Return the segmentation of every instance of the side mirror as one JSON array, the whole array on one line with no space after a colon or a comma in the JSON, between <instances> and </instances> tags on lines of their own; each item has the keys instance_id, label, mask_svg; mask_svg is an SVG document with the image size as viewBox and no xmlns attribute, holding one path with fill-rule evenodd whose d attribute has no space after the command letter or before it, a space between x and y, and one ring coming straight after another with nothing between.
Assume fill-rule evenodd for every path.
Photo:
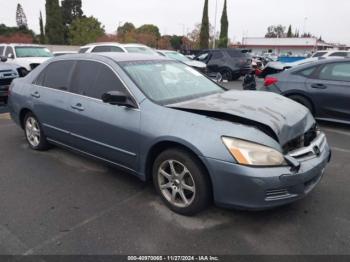
<instances>
[{"instance_id":1,"label":"side mirror","mask_svg":"<svg viewBox=\"0 0 350 262\"><path fill-rule=\"evenodd\" d=\"M7 57L3 56L0 56L1 63L2 62L6 62L7 61Z\"/></svg>"},{"instance_id":2,"label":"side mirror","mask_svg":"<svg viewBox=\"0 0 350 262\"><path fill-rule=\"evenodd\" d=\"M8 54L7 58L9 59L13 59L14 57L15 56L11 53L9 54Z\"/></svg>"},{"instance_id":3,"label":"side mirror","mask_svg":"<svg viewBox=\"0 0 350 262\"><path fill-rule=\"evenodd\" d=\"M102 95L102 100L104 103L108 103L114 105L123 106L131 108L136 108L137 106L134 100L124 93L119 91L111 91Z\"/></svg>"}]
</instances>

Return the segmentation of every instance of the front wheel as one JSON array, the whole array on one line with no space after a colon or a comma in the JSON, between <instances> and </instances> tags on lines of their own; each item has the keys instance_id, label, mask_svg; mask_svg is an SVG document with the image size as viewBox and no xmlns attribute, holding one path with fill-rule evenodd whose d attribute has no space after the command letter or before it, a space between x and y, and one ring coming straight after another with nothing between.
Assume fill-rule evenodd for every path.
<instances>
[{"instance_id":1,"label":"front wheel","mask_svg":"<svg viewBox=\"0 0 350 262\"><path fill-rule=\"evenodd\" d=\"M153 171L153 181L157 192L168 207L175 212L184 215L193 215L201 211L209 204L211 195L211 189L207 173L200 162L193 156L184 150L178 149L171 149L161 153L154 162Z\"/></svg>"},{"instance_id":2,"label":"front wheel","mask_svg":"<svg viewBox=\"0 0 350 262\"><path fill-rule=\"evenodd\" d=\"M43 151L49 149L49 144L47 141L40 124L37 118L33 114L29 112L25 117L24 122L24 126L25 136L28 143L30 147L34 150Z\"/></svg>"}]
</instances>

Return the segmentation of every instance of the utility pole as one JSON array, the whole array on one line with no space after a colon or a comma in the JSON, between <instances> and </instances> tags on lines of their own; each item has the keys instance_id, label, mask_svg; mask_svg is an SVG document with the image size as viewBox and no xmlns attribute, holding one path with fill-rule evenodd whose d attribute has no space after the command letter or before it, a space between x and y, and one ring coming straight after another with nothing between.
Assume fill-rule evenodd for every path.
<instances>
[{"instance_id":1,"label":"utility pole","mask_svg":"<svg viewBox=\"0 0 350 262\"><path fill-rule=\"evenodd\" d=\"M213 49L215 49L216 45L216 35L217 19L217 11L218 1L216 0L215 10L215 14L214 29L213 44Z\"/></svg>"}]
</instances>

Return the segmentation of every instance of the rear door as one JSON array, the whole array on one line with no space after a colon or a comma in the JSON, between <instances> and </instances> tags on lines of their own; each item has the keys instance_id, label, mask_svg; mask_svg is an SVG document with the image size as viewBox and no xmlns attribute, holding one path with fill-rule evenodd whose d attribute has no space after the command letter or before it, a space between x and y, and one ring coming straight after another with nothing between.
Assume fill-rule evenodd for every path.
<instances>
[{"instance_id":1,"label":"rear door","mask_svg":"<svg viewBox=\"0 0 350 262\"><path fill-rule=\"evenodd\" d=\"M321 118L334 118L345 121L350 121L350 62L334 62L323 65L318 70L318 71L313 78L306 81L307 88L311 94L314 101L319 109L316 115Z\"/></svg>"},{"instance_id":2,"label":"rear door","mask_svg":"<svg viewBox=\"0 0 350 262\"><path fill-rule=\"evenodd\" d=\"M223 52L219 50L215 50L211 52L211 55L208 62L207 61L207 66L210 72L220 72L221 68L221 67L225 66L225 61Z\"/></svg>"},{"instance_id":3,"label":"rear door","mask_svg":"<svg viewBox=\"0 0 350 262\"><path fill-rule=\"evenodd\" d=\"M43 126L45 134L50 138L65 143L68 141L68 128L66 119L70 109L70 93L68 93L68 87L75 65L75 61L62 60L50 63L39 75L31 87L30 93L33 105L34 105L34 112Z\"/></svg>"},{"instance_id":4,"label":"rear door","mask_svg":"<svg viewBox=\"0 0 350 262\"><path fill-rule=\"evenodd\" d=\"M104 93L111 91L120 91L125 93L129 93L112 68L97 61L78 61L74 75L72 79L70 90L73 93L70 106L70 113L68 119L72 140L71 143L74 147L93 155L115 163L125 168L132 170L136 168L139 144L139 136L140 114L139 109L133 109L104 103L101 98Z\"/></svg>"}]
</instances>

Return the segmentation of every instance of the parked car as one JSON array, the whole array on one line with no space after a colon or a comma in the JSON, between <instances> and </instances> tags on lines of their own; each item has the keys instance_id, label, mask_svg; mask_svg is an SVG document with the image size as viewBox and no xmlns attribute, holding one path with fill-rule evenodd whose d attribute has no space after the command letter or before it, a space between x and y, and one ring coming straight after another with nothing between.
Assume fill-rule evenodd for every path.
<instances>
[{"instance_id":1,"label":"parked car","mask_svg":"<svg viewBox=\"0 0 350 262\"><path fill-rule=\"evenodd\" d=\"M207 66L205 63L198 61L192 60L189 58L178 52L170 50L157 50L158 53L163 56L182 62L191 67L203 73L206 73L207 71Z\"/></svg>"},{"instance_id":2,"label":"parked car","mask_svg":"<svg viewBox=\"0 0 350 262\"><path fill-rule=\"evenodd\" d=\"M319 51L315 52L312 56L313 58L324 57L350 57L350 51L342 50L331 50L329 51L325 50L323 51Z\"/></svg>"},{"instance_id":3,"label":"parked car","mask_svg":"<svg viewBox=\"0 0 350 262\"><path fill-rule=\"evenodd\" d=\"M14 65L5 63L8 60L4 57L1 57L0 68L0 101L6 103L7 103L8 93L9 87L13 80L14 79L19 77L19 66Z\"/></svg>"},{"instance_id":4,"label":"parked car","mask_svg":"<svg viewBox=\"0 0 350 262\"><path fill-rule=\"evenodd\" d=\"M114 165L144 180L152 179L157 192L168 207L176 212L186 215L195 214L207 206L212 198L219 206L252 209L263 209L287 204L302 198L313 190L321 179L330 157L330 150L325 135L318 130L314 119L307 109L291 100L272 93L260 92L228 91L187 65L164 57L135 54L105 53L101 54L75 55L55 58L42 65L25 78L15 80L10 88L9 107L12 119L23 129L30 147L35 150L46 150L52 144L71 149Z\"/></svg>"},{"instance_id":5,"label":"parked car","mask_svg":"<svg viewBox=\"0 0 350 262\"><path fill-rule=\"evenodd\" d=\"M156 51L145 45L139 44L121 44L113 42L103 42L99 43L89 44L80 48L79 53L95 53L108 52L137 53L153 55L159 55Z\"/></svg>"},{"instance_id":6,"label":"parked car","mask_svg":"<svg viewBox=\"0 0 350 262\"><path fill-rule=\"evenodd\" d=\"M346 123L350 123L350 59L340 58L336 59L323 59L316 62L304 64L304 65L289 69L278 74L272 75L266 78L264 85L261 89L267 91L271 91L288 97L300 103L309 109L317 119L331 121Z\"/></svg>"},{"instance_id":7,"label":"parked car","mask_svg":"<svg viewBox=\"0 0 350 262\"><path fill-rule=\"evenodd\" d=\"M53 51L53 56L58 57L56 56L68 55L75 54L78 52L74 51L55 51L54 53Z\"/></svg>"},{"instance_id":8,"label":"parked car","mask_svg":"<svg viewBox=\"0 0 350 262\"><path fill-rule=\"evenodd\" d=\"M0 44L0 56L4 56L7 58L7 62L18 65L24 68L29 72L35 68L39 65L53 56L49 50L43 46L30 44Z\"/></svg>"},{"instance_id":9,"label":"parked car","mask_svg":"<svg viewBox=\"0 0 350 262\"><path fill-rule=\"evenodd\" d=\"M247 73L251 72L252 68L252 59L250 55L244 50L236 49L212 49L208 50L204 50L194 59L203 62L206 64L209 72L220 72L225 80L231 81L236 80L242 76L246 75Z\"/></svg>"}]
</instances>

